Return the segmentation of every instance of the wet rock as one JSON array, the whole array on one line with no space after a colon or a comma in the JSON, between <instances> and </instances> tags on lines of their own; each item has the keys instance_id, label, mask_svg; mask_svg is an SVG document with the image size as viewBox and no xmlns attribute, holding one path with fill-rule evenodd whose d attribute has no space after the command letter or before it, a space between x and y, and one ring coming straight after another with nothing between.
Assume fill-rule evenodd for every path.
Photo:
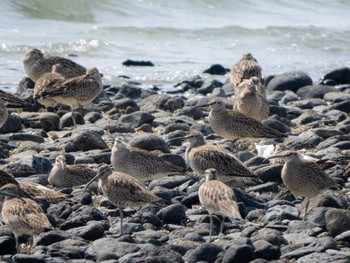
<instances>
[{"instance_id":1,"label":"wet rock","mask_svg":"<svg viewBox=\"0 0 350 263\"><path fill-rule=\"evenodd\" d=\"M185 131L183 132L189 131L190 127L187 123L172 123L164 127L162 134L167 134L178 131ZM183 134L184 136L184 133Z\"/></svg>"},{"instance_id":2,"label":"wet rock","mask_svg":"<svg viewBox=\"0 0 350 263\"><path fill-rule=\"evenodd\" d=\"M269 118L261 122L264 124L282 133L286 133L291 131L291 129L285 125L285 124L278 120Z\"/></svg>"},{"instance_id":3,"label":"wet rock","mask_svg":"<svg viewBox=\"0 0 350 263\"><path fill-rule=\"evenodd\" d=\"M134 85L130 83L126 83L121 86L117 94L118 99L119 98L123 98L125 97L131 99L135 99L140 98L142 93L142 89L136 85Z\"/></svg>"},{"instance_id":4,"label":"wet rock","mask_svg":"<svg viewBox=\"0 0 350 263\"><path fill-rule=\"evenodd\" d=\"M72 233L66 231L58 230L60 229L55 229L41 235L36 241L36 246L48 246L55 243L65 240L70 239L77 239L79 240L82 239L76 236Z\"/></svg>"},{"instance_id":5,"label":"wet rock","mask_svg":"<svg viewBox=\"0 0 350 263\"><path fill-rule=\"evenodd\" d=\"M299 213L298 209L292 206L288 205L275 205L267 210L265 215L263 218L264 222L267 223L273 221L282 221L287 219L288 220L298 220L299 218Z\"/></svg>"},{"instance_id":6,"label":"wet rock","mask_svg":"<svg viewBox=\"0 0 350 263\"><path fill-rule=\"evenodd\" d=\"M320 85L306 85L302 88L301 88L297 91L297 95L302 99L319 98L323 99L324 95L329 92L334 92L338 90L332 86Z\"/></svg>"},{"instance_id":7,"label":"wet rock","mask_svg":"<svg viewBox=\"0 0 350 263\"><path fill-rule=\"evenodd\" d=\"M272 164L274 165L265 166L256 170L255 171L259 178L265 182L273 182L282 183L281 174L282 169L283 165L281 164Z\"/></svg>"},{"instance_id":8,"label":"wet rock","mask_svg":"<svg viewBox=\"0 0 350 263\"><path fill-rule=\"evenodd\" d=\"M287 244L287 242L284 238L282 233L279 231L273 229L263 228L264 229L260 229L252 234L251 239L254 242L260 240L264 240L276 246L280 246L283 244Z\"/></svg>"},{"instance_id":9,"label":"wet rock","mask_svg":"<svg viewBox=\"0 0 350 263\"><path fill-rule=\"evenodd\" d=\"M19 254L15 254L12 259L14 263L43 263L47 262L44 255L33 255Z\"/></svg>"},{"instance_id":10,"label":"wet rock","mask_svg":"<svg viewBox=\"0 0 350 263\"><path fill-rule=\"evenodd\" d=\"M27 112L23 112L19 114L19 115L25 127L36 128L40 128L46 130L44 131L58 130L59 128L60 119L58 115L56 113L46 112L37 113Z\"/></svg>"},{"instance_id":11,"label":"wet rock","mask_svg":"<svg viewBox=\"0 0 350 263\"><path fill-rule=\"evenodd\" d=\"M240 245L242 246L237 245L233 245L226 250L223 255L222 263L237 262L247 263L255 259L254 250L253 246L249 245Z\"/></svg>"},{"instance_id":12,"label":"wet rock","mask_svg":"<svg viewBox=\"0 0 350 263\"><path fill-rule=\"evenodd\" d=\"M274 77L272 79L267 85L267 90L272 91L278 90L279 91L290 90L295 92L299 89L305 86L310 85L312 84L312 80L306 73L299 71L295 71L297 72L290 72L281 74Z\"/></svg>"},{"instance_id":13,"label":"wet rock","mask_svg":"<svg viewBox=\"0 0 350 263\"><path fill-rule=\"evenodd\" d=\"M52 165L50 161L46 158L40 156L34 155L30 155L32 156L27 156L19 160L14 163L10 163L6 168L10 169L14 177L27 177L31 175L38 174L47 174L51 171L52 167Z\"/></svg>"},{"instance_id":14,"label":"wet rock","mask_svg":"<svg viewBox=\"0 0 350 263\"><path fill-rule=\"evenodd\" d=\"M60 119L59 126L61 129L66 127L70 127L74 126L73 120L72 117L72 112L66 112ZM85 124L85 122L84 118L82 114L76 111L75 110L74 115L75 121L77 125L81 125Z\"/></svg>"},{"instance_id":15,"label":"wet rock","mask_svg":"<svg viewBox=\"0 0 350 263\"><path fill-rule=\"evenodd\" d=\"M139 112L134 112L130 114L126 114L120 117L119 120L120 122L129 124L132 128L136 128L141 126L141 125L145 123L149 123L153 121L155 117L152 115L146 112L137 111Z\"/></svg>"},{"instance_id":16,"label":"wet rock","mask_svg":"<svg viewBox=\"0 0 350 263\"><path fill-rule=\"evenodd\" d=\"M311 131L307 131L302 133L297 136L291 136L286 139L283 144L287 149L292 149L299 150L304 148L307 149L313 148L323 141L323 138L317 135L315 132Z\"/></svg>"},{"instance_id":17,"label":"wet rock","mask_svg":"<svg viewBox=\"0 0 350 263\"><path fill-rule=\"evenodd\" d=\"M227 69L220 64L214 64L212 65L207 69L202 72L205 73L213 75L225 75L227 73Z\"/></svg>"},{"instance_id":18,"label":"wet rock","mask_svg":"<svg viewBox=\"0 0 350 263\"><path fill-rule=\"evenodd\" d=\"M52 257L62 257L68 259L83 259L84 257L84 253L88 246L87 242L86 241L73 239L73 240L67 239L69 240L64 240L53 244L49 246L47 253L48 254Z\"/></svg>"},{"instance_id":19,"label":"wet rock","mask_svg":"<svg viewBox=\"0 0 350 263\"><path fill-rule=\"evenodd\" d=\"M186 220L185 206L178 204L172 204L160 210L157 214L157 215L163 223L164 224L182 224L182 221Z\"/></svg>"},{"instance_id":20,"label":"wet rock","mask_svg":"<svg viewBox=\"0 0 350 263\"><path fill-rule=\"evenodd\" d=\"M261 193L262 192L278 192L278 187L277 183L273 182L270 182L262 184L255 186L249 187L246 189L248 193L249 192L257 192Z\"/></svg>"},{"instance_id":21,"label":"wet rock","mask_svg":"<svg viewBox=\"0 0 350 263\"><path fill-rule=\"evenodd\" d=\"M14 236L0 236L0 255L13 254L17 253L16 252L16 242Z\"/></svg>"},{"instance_id":22,"label":"wet rock","mask_svg":"<svg viewBox=\"0 0 350 263\"><path fill-rule=\"evenodd\" d=\"M184 104L184 100L178 97L172 97L165 102L164 106L164 110L172 112L174 112L179 109L183 108L185 103Z\"/></svg>"},{"instance_id":23,"label":"wet rock","mask_svg":"<svg viewBox=\"0 0 350 263\"><path fill-rule=\"evenodd\" d=\"M221 81L213 80L207 80L209 81L205 81L203 85L198 89L196 91L201 94L205 95L212 92L215 88L222 87L223 83L219 82Z\"/></svg>"},{"instance_id":24,"label":"wet rock","mask_svg":"<svg viewBox=\"0 0 350 263\"><path fill-rule=\"evenodd\" d=\"M201 245L195 249L187 252L184 257L185 261L186 262L190 263L194 263L202 261L210 263L214 263L216 260L217 256L222 250L220 247L214 244L210 243L206 243Z\"/></svg>"},{"instance_id":25,"label":"wet rock","mask_svg":"<svg viewBox=\"0 0 350 263\"><path fill-rule=\"evenodd\" d=\"M45 139L41 136L34 134L21 133L23 132L19 133L14 133L9 135L9 140L12 141L30 141L38 143L44 143L45 141Z\"/></svg>"},{"instance_id":26,"label":"wet rock","mask_svg":"<svg viewBox=\"0 0 350 263\"><path fill-rule=\"evenodd\" d=\"M322 77L322 82L324 82L328 80L332 80L337 84L345 84L350 83L350 69L347 67L340 67L342 68L335 69L329 72Z\"/></svg>"},{"instance_id":27,"label":"wet rock","mask_svg":"<svg viewBox=\"0 0 350 263\"><path fill-rule=\"evenodd\" d=\"M348 114L350 113L350 100L346 100L348 101L344 101L336 103L335 103L329 107L329 110L338 110L344 112Z\"/></svg>"},{"instance_id":28,"label":"wet rock","mask_svg":"<svg viewBox=\"0 0 350 263\"><path fill-rule=\"evenodd\" d=\"M278 246L274 246L270 243L265 240L258 240L254 242L253 245L255 249L255 253L256 257L261 258L268 260L275 260L280 258L281 252L279 247Z\"/></svg>"},{"instance_id":29,"label":"wet rock","mask_svg":"<svg viewBox=\"0 0 350 263\"><path fill-rule=\"evenodd\" d=\"M121 64L124 66L149 66L153 67L154 65L151 61L135 60L128 59Z\"/></svg>"},{"instance_id":30,"label":"wet rock","mask_svg":"<svg viewBox=\"0 0 350 263\"><path fill-rule=\"evenodd\" d=\"M98 133L92 131L86 130L84 130L75 135L73 139L73 143L74 147L80 150L85 151L96 149L106 149L109 147L106 143Z\"/></svg>"},{"instance_id":31,"label":"wet rock","mask_svg":"<svg viewBox=\"0 0 350 263\"><path fill-rule=\"evenodd\" d=\"M140 135L139 135L131 141L129 142L130 146L148 150L148 151L159 150L165 153L169 153L170 151L168 146L162 138L158 136L151 134L142 134Z\"/></svg>"},{"instance_id":32,"label":"wet rock","mask_svg":"<svg viewBox=\"0 0 350 263\"><path fill-rule=\"evenodd\" d=\"M19 116L10 114L12 115L9 115L6 121L0 129L0 133L4 133L17 132L21 130L22 128L22 124L21 119Z\"/></svg>"},{"instance_id":33,"label":"wet rock","mask_svg":"<svg viewBox=\"0 0 350 263\"><path fill-rule=\"evenodd\" d=\"M350 230L350 212L346 210L340 209L332 208L325 213L325 218L327 230L330 234L330 235L334 237L346 231Z\"/></svg>"},{"instance_id":34,"label":"wet rock","mask_svg":"<svg viewBox=\"0 0 350 263\"><path fill-rule=\"evenodd\" d=\"M136 102L133 100L129 98L121 98L123 99L114 100L113 102L116 109L125 111L127 108L131 108L133 112L137 111L141 110L140 109Z\"/></svg>"}]
</instances>

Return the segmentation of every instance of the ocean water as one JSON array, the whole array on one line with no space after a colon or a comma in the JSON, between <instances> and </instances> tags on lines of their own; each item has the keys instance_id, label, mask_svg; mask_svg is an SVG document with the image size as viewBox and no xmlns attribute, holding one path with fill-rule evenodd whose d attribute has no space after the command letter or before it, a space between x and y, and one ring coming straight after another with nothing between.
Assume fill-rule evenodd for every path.
<instances>
[{"instance_id":1,"label":"ocean water","mask_svg":"<svg viewBox=\"0 0 350 263\"><path fill-rule=\"evenodd\" d=\"M96 66L105 75L104 82L108 84L118 84L118 75L127 75L140 82L146 87L151 84L157 84L166 88L179 81L200 73L212 64L218 63L230 68L245 52L251 52L258 60L263 69L263 76L296 70L305 71L316 81L329 70L343 66L350 66L350 0L294 0L270 0L262 1L244 0L240 1L226 0L181 0L171 1L149 0L26 0L1 0L0 5L1 10L0 23L0 88L14 91L18 83L25 75L22 64L22 58L26 50L32 47L36 47L49 54L66 56L87 67ZM156 67L124 67L121 63L127 59L150 60Z\"/></svg>"}]
</instances>

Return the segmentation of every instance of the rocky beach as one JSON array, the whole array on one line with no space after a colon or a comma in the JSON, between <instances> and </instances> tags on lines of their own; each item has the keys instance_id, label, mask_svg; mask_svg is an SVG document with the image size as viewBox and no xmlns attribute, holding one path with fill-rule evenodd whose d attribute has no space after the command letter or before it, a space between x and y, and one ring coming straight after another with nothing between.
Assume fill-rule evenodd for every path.
<instances>
[{"instance_id":1,"label":"rocky beach","mask_svg":"<svg viewBox=\"0 0 350 263\"><path fill-rule=\"evenodd\" d=\"M167 89L156 83L146 84L124 75L118 77L120 85L105 85L102 92L91 104L75 110L78 114L76 118L77 127L73 128L70 107L62 104L47 110L32 99L34 83L26 77L20 81L15 95L27 104L18 109L12 104L7 121L0 130L0 169L14 176L18 182L35 182L49 187L48 176L58 155L64 154L68 164L82 164L96 171L99 165L105 163L110 164L111 147L115 137L120 137L126 144L153 152L178 166L187 167L184 156L186 144L179 141L166 142L177 137L182 137L192 130L201 131L208 143L220 145L232 152L260 177L263 182L253 187L233 188L243 220L226 219L223 238L218 240L221 217L214 216L214 241L208 244L209 226L209 214L199 203L198 190L204 179L192 176L190 169L186 174L166 177L148 182L148 189L158 196L166 200L168 204L150 204L137 208L124 208L123 235L120 235L118 210L98 190L96 185L84 192L84 186L58 189L71 197L52 205L45 200L39 200L54 229L34 236L34 246L30 254L17 254L14 235L5 224L0 227L0 262L118 262L122 263L207 262L252 262L256 263L273 262L350 262L350 221L349 200L350 120L350 69L346 67L335 69L315 80L301 70L263 77L271 115L263 123L289 136L285 138L260 140L254 143L242 141L236 142L222 139L213 132L207 121L208 110L193 107L204 104L214 97L222 98L227 108L232 109L235 92L228 78L228 70L220 64L211 66L204 72L180 82L166 83ZM305 201L295 198L282 183L281 176L283 164L267 160L276 148L294 150L315 158L337 185L311 200L307 217L301 220Z\"/></svg>"}]
</instances>

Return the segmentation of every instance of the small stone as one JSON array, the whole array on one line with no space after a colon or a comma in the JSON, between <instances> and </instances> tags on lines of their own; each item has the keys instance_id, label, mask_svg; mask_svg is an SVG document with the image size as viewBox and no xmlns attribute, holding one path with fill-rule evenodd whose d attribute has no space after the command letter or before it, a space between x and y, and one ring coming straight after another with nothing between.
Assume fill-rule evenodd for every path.
<instances>
[{"instance_id":1,"label":"small stone","mask_svg":"<svg viewBox=\"0 0 350 263\"><path fill-rule=\"evenodd\" d=\"M214 64L212 65L207 69L202 72L205 73L213 75L225 75L227 72L226 68L224 67L220 64Z\"/></svg>"},{"instance_id":2,"label":"small stone","mask_svg":"<svg viewBox=\"0 0 350 263\"><path fill-rule=\"evenodd\" d=\"M230 247L224 252L222 263L238 262L243 263L247 263L255 259L254 250L254 248L250 245L234 245Z\"/></svg>"},{"instance_id":3,"label":"small stone","mask_svg":"<svg viewBox=\"0 0 350 263\"><path fill-rule=\"evenodd\" d=\"M140 60L142 61L128 59L121 64L124 66L149 66L153 67L155 65L150 61L146 61Z\"/></svg>"},{"instance_id":4,"label":"small stone","mask_svg":"<svg viewBox=\"0 0 350 263\"><path fill-rule=\"evenodd\" d=\"M186 215L184 206L179 204L172 204L160 210L157 214L157 215L161 220L163 223L164 224L180 224L186 219Z\"/></svg>"},{"instance_id":5,"label":"small stone","mask_svg":"<svg viewBox=\"0 0 350 263\"><path fill-rule=\"evenodd\" d=\"M129 124L132 128L136 128L141 126L141 125L145 123L149 123L153 121L155 117L152 115L146 112L137 111L139 112L134 112L130 114L126 114L120 117L118 121L120 122Z\"/></svg>"},{"instance_id":6,"label":"small stone","mask_svg":"<svg viewBox=\"0 0 350 263\"><path fill-rule=\"evenodd\" d=\"M109 148L105 141L102 138L98 133L91 131L87 130L83 130L76 135L75 135L73 139L73 146L80 150L85 151L96 149L105 149Z\"/></svg>"},{"instance_id":7,"label":"small stone","mask_svg":"<svg viewBox=\"0 0 350 263\"><path fill-rule=\"evenodd\" d=\"M158 136L151 134L142 134L140 135L139 135L131 141L129 142L130 146L140 148L149 151L159 150L165 153L169 153L170 151L168 146L162 138Z\"/></svg>"},{"instance_id":8,"label":"small stone","mask_svg":"<svg viewBox=\"0 0 350 263\"><path fill-rule=\"evenodd\" d=\"M215 262L218 254L223 250L218 246L214 244L210 243L206 243L201 245L194 249L187 252L184 257L186 263L195 263L203 261L204 262Z\"/></svg>"},{"instance_id":9,"label":"small stone","mask_svg":"<svg viewBox=\"0 0 350 263\"><path fill-rule=\"evenodd\" d=\"M334 237L346 231L350 230L350 211L345 210L341 209L331 208L333 209L329 209L325 214L325 217L327 230L330 234L330 235Z\"/></svg>"}]
</instances>

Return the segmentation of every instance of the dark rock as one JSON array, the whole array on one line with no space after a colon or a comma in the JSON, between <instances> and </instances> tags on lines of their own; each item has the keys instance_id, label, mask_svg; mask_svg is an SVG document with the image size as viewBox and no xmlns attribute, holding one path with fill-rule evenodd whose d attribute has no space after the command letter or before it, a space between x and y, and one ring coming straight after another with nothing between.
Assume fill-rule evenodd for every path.
<instances>
[{"instance_id":1,"label":"dark rock","mask_svg":"<svg viewBox=\"0 0 350 263\"><path fill-rule=\"evenodd\" d=\"M164 129L162 133L163 134L167 134L178 131L189 131L190 127L187 123L172 123L164 127ZM171 139L170 137L169 139Z\"/></svg>"},{"instance_id":2,"label":"dark rock","mask_svg":"<svg viewBox=\"0 0 350 263\"><path fill-rule=\"evenodd\" d=\"M326 229L326 222L325 215L327 211L331 209L332 208L324 207L315 207L314 209L310 210L306 216L306 219L310 222L312 222L318 224L322 229Z\"/></svg>"},{"instance_id":3,"label":"dark rock","mask_svg":"<svg viewBox=\"0 0 350 263\"><path fill-rule=\"evenodd\" d=\"M169 153L170 151L168 146L162 138L158 136L151 134L142 134L140 135L139 135L131 141L129 142L130 146L148 150L148 151L159 150L165 153Z\"/></svg>"},{"instance_id":4,"label":"dark rock","mask_svg":"<svg viewBox=\"0 0 350 263\"><path fill-rule=\"evenodd\" d=\"M165 105L168 100L172 98L171 96L164 94L153 94L155 95L151 95L139 101L139 105L142 111L148 111L156 109L161 109L165 110Z\"/></svg>"},{"instance_id":5,"label":"dark rock","mask_svg":"<svg viewBox=\"0 0 350 263\"><path fill-rule=\"evenodd\" d=\"M17 115L11 115L13 114L9 115L6 121L0 129L0 133L4 133L17 132L21 130L22 128L21 118Z\"/></svg>"},{"instance_id":6,"label":"dark rock","mask_svg":"<svg viewBox=\"0 0 350 263\"><path fill-rule=\"evenodd\" d=\"M287 109L285 107L278 105L270 105L270 116L272 116L276 114L277 115L281 117L286 117L287 115Z\"/></svg>"},{"instance_id":7,"label":"dark rock","mask_svg":"<svg viewBox=\"0 0 350 263\"><path fill-rule=\"evenodd\" d=\"M224 67L220 64L214 64L212 65L207 69L202 72L205 73L213 75L225 75L227 72L226 68Z\"/></svg>"},{"instance_id":8,"label":"dark rock","mask_svg":"<svg viewBox=\"0 0 350 263\"><path fill-rule=\"evenodd\" d=\"M215 80L208 80L210 81L206 81L202 86L202 87L197 89L197 92L201 94L205 95L212 92L215 88L220 87L222 87L223 83L219 81Z\"/></svg>"},{"instance_id":9,"label":"dark rock","mask_svg":"<svg viewBox=\"0 0 350 263\"><path fill-rule=\"evenodd\" d=\"M12 236L0 236L0 255L12 254L16 254L16 242L14 237Z\"/></svg>"},{"instance_id":10,"label":"dark rock","mask_svg":"<svg viewBox=\"0 0 350 263\"><path fill-rule=\"evenodd\" d=\"M128 83L127 84L123 84L120 88L117 95L118 98L124 98L124 97L132 99L136 99L140 98L142 93L142 89L139 87L135 85Z\"/></svg>"},{"instance_id":11,"label":"dark rock","mask_svg":"<svg viewBox=\"0 0 350 263\"><path fill-rule=\"evenodd\" d=\"M182 156L177 154L165 153L166 154L162 154L158 156L162 158L162 159L175 165L181 167L183 167L183 171L186 171L187 169L187 164L185 160Z\"/></svg>"},{"instance_id":12,"label":"dark rock","mask_svg":"<svg viewBox=\"0 0 350 263\"><path fill-rule=\"evenodd\" d=\"M265 182L273 182L282 183L281 174L282 169L283 165L279 164L272 164L274 165L265 166L256 170L255 171L259 178Z\"/></svg>"},{"instance_id":13,"label":"dark rock","mask_svg":"<svg viewBox=\"0 0 350 263\"><path fill-rule=\"evenodd\" d=\"M86 206L81 206L80 208L73 213L60 225L60 229L62 230L66 230L77 227L86 225L86 223L93 220L98 221L102 220L106 220L106 216L102 214L103 213L99 210L95 208Z\"/></svg>"},{"instance_id":14,"label":"dark rock","mask_svg":"<svg viewBox=\"0 0 350 263\"><path fill-rule=\"evenodd\" d=\"M83 227L78 235L86 240L93 241L97 239L101 238L104 236L104 232L105 230L103 224L100 222L90 222L85 226Z\"/></svg>"},{"instance_id":15,"label":"dark rock","mask_svg":"<svg viewBox=\"0 0 350 263\"><path fill-rule=\"evenodd\" d=\"M226 96L226 95L223 89L221 88L214 88L214 90L213 90L211 95L215 97L220 97L225 98Z\"/></svg>"},{"instance_id":16,"label":"dark rock","mask_svg":"<svg viewBox=\"0 0 350 263\"><path fill-rule=\"evenodd\" d=\"M47 254L54 258L58 257L62 257L68 259L83 259L84 257L84 253L88 246L87 242L82 240L71 239L67 239L60 242L55 243L49 246L49 251L48 249Z\"/></svg>"},{"instance_id":17,"label":"dark rock","mask_svg":"<svg viewBox=\"0 0 350 263\"><path fill-rule=\"evenodd\" d=\"M345 210L341 209L331 208L333 209L329 209L325 214L325 217L327 230L330 234L330 235L334 237L346 231L350 230L350 211Z\"/></svg>"},{"instance_id":18,"label":"dark rock","mask_svg":"<svg viewBox=\"0 0 350 263\"><path fill-rule=\"evenodd\" d=\"M95 149L106 149L109 147L106 143L98 133L91 131L87 130L83 130L73 137L73 145L78 149L83 151L87 151Z\"/></svg>"},{"instance_id":19,"label":"dark rock","mask_svg":"<svg viewBox=\"0 0 350 263\"><path fill-rule=\"evenodd\" d=\"M338 84L346 84L350 83L350 69L347 67L343 67L336 69L326 74L322 77L322 81L331 80L335 81Z\"/></svg>"},{"instance_id":20,"label":"dark rock","mask_svg":"<svg viewBox=\"0 0 350 263\"><path fill-rule=\"evenodd\" d=\"M315 132L311 131L307 131L302 133L297 136L291 136L286 139L283 143L284 146L288 149L292 149L299 150L304 148L307 149L313 148L323 141L323 138L317 135Z\"/></svg>"},{"instance_id":21,"label":"dark rock","mask_svg":"<svg viewBox=\"0 0 350 263\"><path fill-rule=\"evenodd\" d=\"M214 244L210 243L206 243L199 246L193 250L188 251L185 255L184 258L186 263L195 263L203 261L203 262L214 263L216 260L217 256L222 250L220 247Z\"/></svg>"},{"instance_id":22,"label":"dark rock","mask_svg":"<svg viewBox=\"0 0 350 263\"><path fill-rule=\"evenodd\" d=\"M174 189L185 183L189 181L193 181L193 178L192 178L188 176L173 176L169 177L165 177L157 180L152 180L148 187L151 191L155 186L161 186L168 189Z\"/></svg>"},{"instance_id":23,"label":"dark rock","mask_svg":"<svg viewBox=\"0 0 350 263\"><path fill-rule=\"evenodd\" d=\"M266 207L266 203L265 203L261 200L250 195L246 193L243 189L236 188L234 189L233 189L236 196L237 202L242 202L247 206L257 208L264 208Z\"/></svg>"},{"instance_id":24,"label":"dark rock","mask_svg":"<svg viewBox=\"0 0 350 263\"><path fill-rule=\"evenodd\" d=\"M23 125L31 128L40 128L46 130L44 131L58 130L59 128L59 124L60 120L59 116L55 113L47 112L36 113L28 112L23 112L18 115L21 117Z\"/></svg>"},{"instance_id":25,"label":"dark rock","mask_svg":"<svg viewBox=\"0 0 350 263\"><path fill-rule=\"evenodd\" d=\"M165 102L164 106L164 110L172 112L174 112L179 109L183 108L185 103L184 104L184 100L178 97L172 97Z\"/></svg>"},{"instance_id":26,"label":"dark rock","mask_svg":"<svg viewBox=\"0 0 350 263\"><path fill-rule=\"evenodd\" d=\"M15 254L12 259L14 263L46 263L45 256L43 255L35 255L19 254Z\"/></svg>"},{"instance_id":27,"label":"dark rock","mask_svg":"<svg viewBox=\"0 0 350 263\"><path fill-rule=\"evenodd\" d=\"M323 99L324 95L329 92L334 92L338 90L332 86L318 85L306 85L302 88L301 88L297 91L297 95L302 99L319 98Z\"/></svg>"},{"instance_id":28,"label":"dark rock","mask_svg":"<svg viewBox=\"0 0 350 263\"><path fill-rule=\"evenodd\" d=\"M131 127L136 128L140 126L145 123L149 123L153 121L155 117L152 115L146 112L145 112L137 111L139 112L134 112L130 114L126 114L120 117L119 120L120 122L129 124Z\"/></svg>"},{"instance_id":29,"label":"dark rock","mask_svg":"<svg viewBox=\"0 0 350 263\"><path fill-rule=\"evenodd\" d=\"M14 133L10 135L9 136L9 140L12 141L30 141L38 143L44 143L45 141L45 139L41 136L35 134L19 133Z\"/></svg>"},{"instance_id":30,"label":"dark rock","mask_svg":"<svg viewBox=\"0 0 350 263\"><path fill-rule=\"evenodd\" d=\"M254 242L259 240L263 240L267 241L273 245L277 246L281 246L283 244L287 244L287 242L284 238L282 233L279 231L273 229L263 228L253 233L252 237L251 235L251 240Z\"/></svg>"},{"instance_id":31,"label":"dark rock","mask_svg":"<svg viewBox=\"0 0 350 263\"><path fill-rule=\"evenodd\" d=\"M125 255L129 254L134 253L140 250L140 249L141 248L134 244L130 245L132 244L125 242L120 242L114 238L102 238L95 240L88 248L85 252L85 257L86 259L95 260L99 258L103 255L112 253L119 258Z\"/></svg>"},{"instance_id":32,"label":"dark rock","mask_svg":"<svg viewBox=\"0 0 350 263\"><path fill-rule=\"evenodd\" d=\"M62 128L74 126L74 125L72 117L72 112L66 112L60 119L59 126L62 130ZM75 110L74 115L75 121L77 125L81 125L85 124L85 122L84 118L82 114L76 111Z\"/></svg>"},{"instance_id":33,"label":"dark rock","mask_svg":"<svg viewBox=\"0 0 350 263\"><path fill-rule=\"evenodd\" d=\"M74 234L67 231L63 231L58 229L54 229L50 231L45 233L38 238L36 242L36 246L48 246L55 243L65 240L70 239L81 239L77 237Z\"/></svg>"},{"instance_id":34,"label":"dark rock","mask_svg":"<svg viewBox=\"0 0 350 263\"><path fill-rule=\"evenodd\" d=\"M279 90L280 91L290 90L295 92L299 89L305 86L310 85L312 84L312 80L306 73L299 71L295 71L297 72L290 72L277 75L270 81L269 82L266 87L269 91Z\"/></svg>"},{"instance_id":35,"label":"dark rock","mask_svg":"<svg viewBox=\"0 0 350 263\"><path fill-rule=\"evenodd\" d=\"M139 127L134 130L137 132L142 132L149 133L153 133L153 129L151 125L147 123L146 123L144 124L143 124Z\"/></svg>"},{"instance_id":36,"label":"dark rock","mask_svg":"<svg viewBox=\"0 0 350 263\"><path fill-rule=\"evenodd\" d=\"M335 103L328 108L331 110L335 110L333 109L338 110L344 112L348 114L350 113L350 100L346 100L348 101L338 102L340 103Z\"/></svg>"},{"instance_id":37,"label":"dark rock","mask_svg":"<svg viewBox=\"0 0 350 263\"><path fill-rule=\"evenodd\" d=\"M243 263L249 262L255 259L254 250L254 248L250 245L240 245L242 246L236 245L234 245L230 247L224 252L222 263L238 262Z\"/></svg>"},{"instance_id":38,"label":"dark rock","mask_svg":"<svg viewBox=\"0 0 350 263\"><path fill-rule=\"evenodd\" d=\"M192 208L193 206L194 205L199 204L199 199L198 192L194 192L192 193L191 193L185 197L181 200L181 203L187 207L188 208Z\"/></svg>"},{"instance_id":39,"label":"dark rock","mask_svg":"<svg viewBox=\"0 0 350 263\"><path fill-rule=\"evenodd\" d=\"M300 257L297 262L303 263L312 262L325 262L342 263L346 263L350 262L350 258L349 255L341 251L338 252L337 250L331 250L333 251L321 252L317 252L309 254L305 256Z\"/></svg>"},{"instance_id":40,"label":"dark rock","mask_svg":"<svg viewBox=\"0 0 350 263\"><path fill-rule=\"evenodd\" d=\"M52 165L50 161L46 158L39 156L34 155L30 155L23 158L13 163L10 163L6 168L10 169L14 177L27 177L31 175L38 174L47 174L51 171L52 167Z\"/></svg>"},{"instance_id":41,"label":"dark rock","mask_svg":"<svg viewBox=\"0 0 350 263\"><path fill-rule=\"evenodd\" d=\"M255 250L255 254L257 258L261 258L269 260L275 260L280 258L281 254L280 248L278 246L274 246L270 243L265 240L258 240L253 243Z\"/></svg>"},{"instance_id":42,"label":"dark rock","mask_svg":"<svg viewBox=\"0 0 350 263\"><path fill-rule=\"evenodd\" d=\"M291 131L292 130L281 122L281 121L274 119L269 118L261 122L264 124L282 133L286 133Z\"/></svg>"},{"instance_id":43,"label":"dark rock","mask_svg":"<svg viewBox=\"0 0 350 263\"><path fill-rule=\"evenodd\" d=\"M153 68L154 64L150 61L142 61L142 60L140 61L128 59L121 64L124 66L152 66Z\"/></svg>"},{"instance_id":44,"label":"dark rock","mask_svg":"<svg viewBox=\"0 0 350 263\"><path fill-rule=\"evenodd\" d=\"M188 107L186 106L181 109L178 110L174 113L178 116L187 116L191 117L196 120L201 119L202 119L204 115L201 109L200 108Z\"/></svg>"},{"instance_id":45,"label":"dark rock","mask_svg":"<svg viewBox=\"0 0 350 263\"><path fill-rule=\"evenodd\" d=\"M113 101L114 105L115 108L120 110L124 110L124 111L128 108L132 108L134 113L136 111L137 111L141 110L140 109L136 102L133 100L129 98L124 98L116 100Z\"/></svg>"},{"instance_id":46,"label":"dark rock","mask_svg":"<svg viewBox=\"0 0 350 263\"><path fill-rule=\"evenodd\" d=\"M346 94L343 92L340 91L336 92L329 92L324 95L324 100L333 103L337 103L350 100L350 94Z\"/></svg>"},{"instance_id":47,"label":"dark rock","mask_svg":"<svg viewBox=\"0 0 350 263\"><path fill-rule=\"evenodd\" d=\"M278 192L278 187L277 183L273 182L269 182L255 186L249 187L245 190L248 192L260 192L258 193L267 192Z\"/></svg>"},{"instance_id":48,"label":"dark rock","mask_svg":"<svg viewBox=\"0 0 350 263\"><path fill-rule=\"evenodd\" d=\"M172 204L160 210L157 214L157 215L164 224L182 224L182 222L186 219L186 215L184 206L179 204Z\"/></svg>"},{"instance_id":49,"label":"dark rock","mask_svg":"<svg viewBox=\"0 0 350 263\"><path fill-rule=\"evenodd\" d=\"M265 216L264 214L263 221L266 223L273 221L293 220L298 220L299 218L299 213L298 209L292 206L288 205L275 205L267 210Z\"/></svg>"}]
</instances>

